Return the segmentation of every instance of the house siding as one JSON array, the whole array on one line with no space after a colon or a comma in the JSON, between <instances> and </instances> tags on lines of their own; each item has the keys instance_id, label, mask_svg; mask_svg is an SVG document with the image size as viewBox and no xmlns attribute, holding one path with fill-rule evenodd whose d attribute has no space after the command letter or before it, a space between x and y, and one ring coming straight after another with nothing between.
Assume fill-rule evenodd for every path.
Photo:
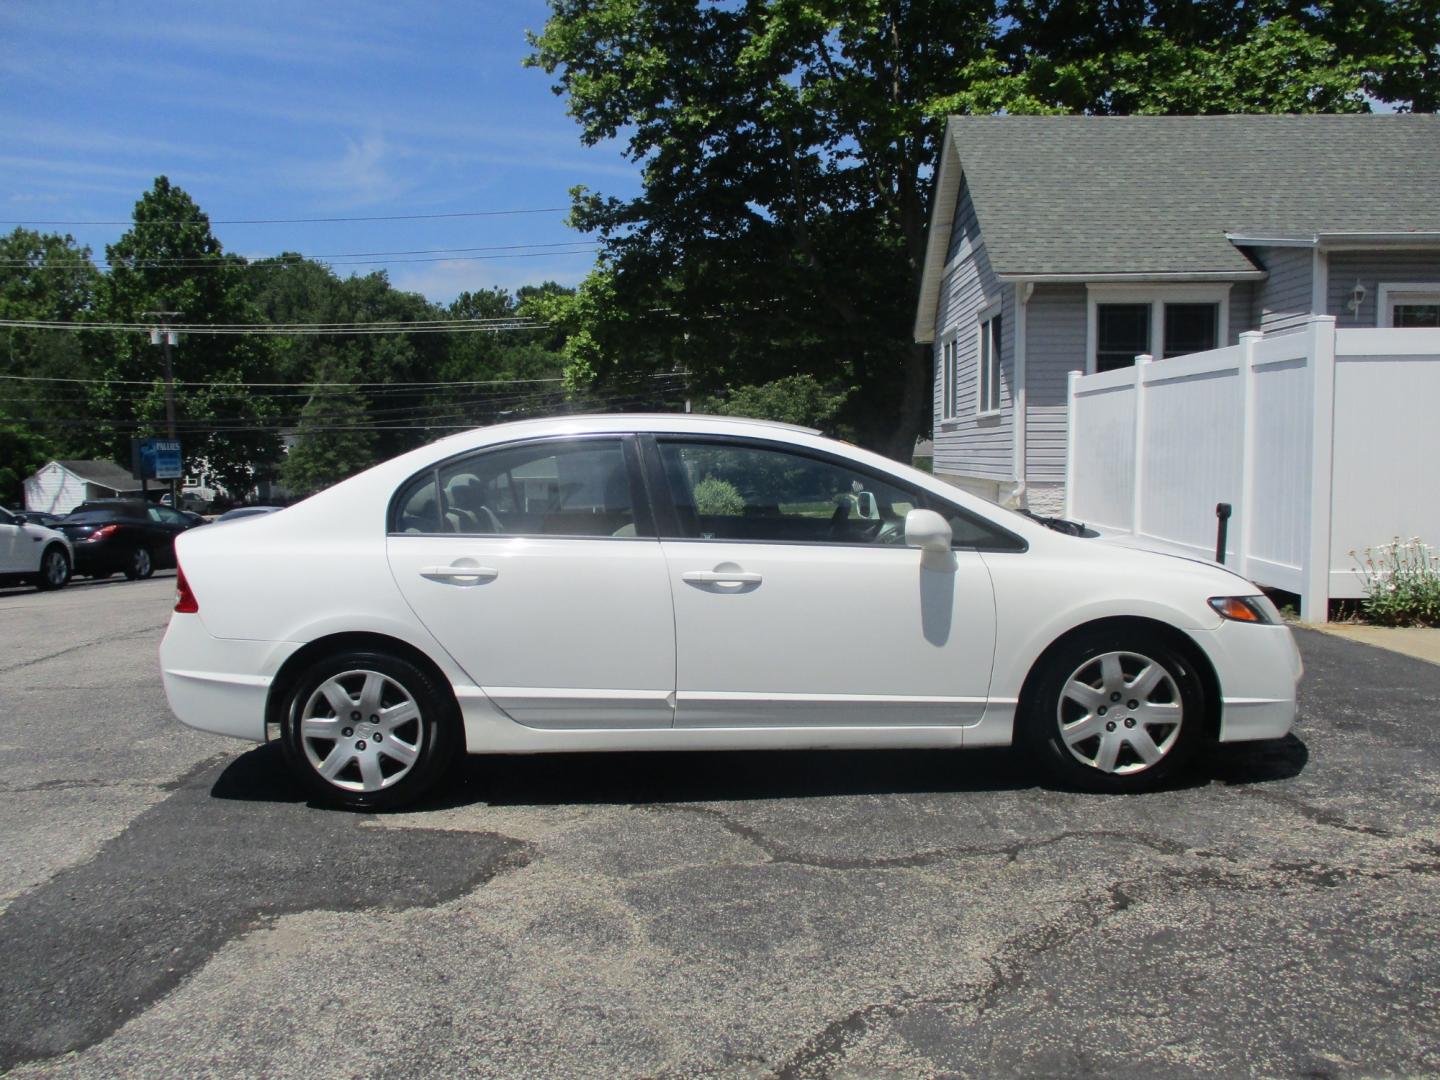
<instances>
[{"instance_id":1,"label":"house siding","mask_svg":"<svg viewBox=\"0 0 1440 1080\"><path fill-rule=\"evenodd\" d=\"M84 480L53 461L24 480L24 505L27 510L65 514L88 498L88 486Z\"/></svg>"},{"instance_id":2,"label":"house siding","mask_svg":"<svg viewBox=\"0 0 1440 1080\"><path fill-rule=\"evenodd\" d=\"M1376 327L1379 323L1378 290L1379 284L1418 283L1440 283L1440 252L1431 251L1334 252L1329 254L1327 313L1335 315L1340 328ZM1365 296L1357 312L1352 312L1349 307L1357 280L1365 287Z\"/></svg>"},{"instance_id":3,"label":"house siding","mask_svg":"<svg viewBox=\"0 0 1440 1080\"><path fill-rule=\"evenodd\" d=\"M1258 328L1267 334L1299 328L1312 311L1312 290L1313 252L1310 248L1271 247L1252 249L1252 254L1268 272L1270 276L1257 288Z\"/></svg>"},{"instance_id":4,"label":"house siding","mask_svg":"<svg viewBox=\"0 0 1440 1080\"><path fill-rule=\"evenodd\" d=\"M954 224L948 247L947 263L959 260L942 282L937 313L934 350L935 374L933 391L935 457L934 472L943 478L994 482L1014 480L1013 399L1015 309L1013 288L1000 284L991 267L967 185L962 181ZM1001 304L1001 364L1000 411L994 415L978 418L978 313L998 300ZM956 418L943 421L942 364L944 341L953 333L957 343Z\"/></svg>"},{"instance_id":5,"label":"house siding","mask_svg":"<svg viewBox=\"0 0 1440 1080\"><path fill-rule=\"evenodd\" d=\"M1026 453L1027 483L1060 482L1065 478L1066 460L1068 372L1086 369L1087 316L1087 292L1083 285L1037 285L1027 306L1026 361L1027 398Z\"/></svg>"},{"instance_id":6,"label":"house siding","mask_svg":"<svg viewBox=\"0 0 1440 1080\"><path fill-rule=\"evenodd\" d=\"M1229 321L1228 334L1223 344L1237 344L1240 332L1260 330L1259 284L1250 282L1236 282L1231 290L1229 300Z\"/></svg>"}]
</instances>

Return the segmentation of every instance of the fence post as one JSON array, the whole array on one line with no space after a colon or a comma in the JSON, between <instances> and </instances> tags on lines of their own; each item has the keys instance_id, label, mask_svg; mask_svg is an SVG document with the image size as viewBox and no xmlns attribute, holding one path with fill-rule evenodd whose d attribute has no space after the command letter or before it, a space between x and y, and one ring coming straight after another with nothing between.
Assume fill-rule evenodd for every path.
<instances>
[{"instance_id":1,"label":"fence post","mask_svg":"<svg viewBox=\"0 0 1440 1080\"><path fill-rule=\"evenodd\" d=\"M1308 622L1322 623L1328 621L1333 501L1333 445L1335 366L1335 316L1315 316L1309 320L1306 331L1309 336L1307 348L1310 369L1311 417L1310 482L1307 503L1307 550L1302 575L1301 618Z\"/></svg>"},{"instance_id":2,"label":"fence post","mask_svg":"<svg viewBox=\"0 0 1440 1080\"><path fill-rule=\"evenodd\" d=\"M1075 500L1074 487L1077 474L1075 463L1077 417L1076 404L1077 381L1081 375L1079 370L1070 370L1067 376L1066 472L1064 490L1063 518L1073 520Z\"/></svg>"},{"instance_id":3,"label":"fence post","mask_svg":"<svg viewBox=\"0 0 1440 1080\"><path fill-rule=\"evenodd\" d=\"M1141 532L1143 497L1143 447L1145 404L1145 374L1153 358L1150 354L1140 354L1135 358L1134 373L1134 445L1133 449L1131 530L1133 535L1139 536Z\"/></svg>"},{"instance_id":4,"label":"fence post","mask_svg":"<svg viewBox=\"0 0 1440 1080\"><path fill-rule=\"evenodd\" d=\"M1240 491L1239 496L1240 520L1237 532L1237 572L1248 579L1252 576L1249 564L1254 536L1253 524L1256 513L1254 494L1255 489L1257 424L1256 419L1254 362L1256 346L1264 338L1260 331L1246 331L1239 334L1240 364L1239 372L1240 410L1242 433Z\"/></svg>"}]
</instances>

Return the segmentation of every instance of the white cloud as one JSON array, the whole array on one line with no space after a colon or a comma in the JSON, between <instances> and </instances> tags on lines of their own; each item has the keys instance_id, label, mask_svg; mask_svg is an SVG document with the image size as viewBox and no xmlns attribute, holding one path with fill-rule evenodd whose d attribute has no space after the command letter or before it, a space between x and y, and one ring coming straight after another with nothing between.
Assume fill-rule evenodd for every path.
<instances>
[{"instance_id":1,"label":"white cloud","mask_svg":"<svg viewBox=\"0 0 1440 1080\"><path fill-rule=\"evenodd\" d=\"M389 275L392 285L401 291L417 292L438 303L448 303L463 291L476 291L499 287L513 292L517 287L550 281L569 286L578 285L594 265L594 253L576 255L482 262L457 260L428 264L422 269L396 268Z\"/></svg>"}]
</instances>

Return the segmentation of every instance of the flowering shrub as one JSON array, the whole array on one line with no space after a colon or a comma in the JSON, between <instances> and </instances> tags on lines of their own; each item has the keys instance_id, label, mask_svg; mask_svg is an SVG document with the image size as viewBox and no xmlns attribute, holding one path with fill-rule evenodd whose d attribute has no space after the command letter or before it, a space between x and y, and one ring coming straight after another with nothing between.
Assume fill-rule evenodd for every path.
<instances>
[{"instance_id":1,"label":"flowering shrub","mask_svg":"<svg viewBox=\"0 0 1440 1080\"><path fill-rule=\"evenodd\" d=\"M1415 537L1406 540L1396 537L1389 544L1369 548L1361 555L1353 551L1349 553L1359 564L1366 593L1360 608L1370 621L1382 625L1417 625L1440 626L1440 552Z\"/></svg>"}]
</instances>

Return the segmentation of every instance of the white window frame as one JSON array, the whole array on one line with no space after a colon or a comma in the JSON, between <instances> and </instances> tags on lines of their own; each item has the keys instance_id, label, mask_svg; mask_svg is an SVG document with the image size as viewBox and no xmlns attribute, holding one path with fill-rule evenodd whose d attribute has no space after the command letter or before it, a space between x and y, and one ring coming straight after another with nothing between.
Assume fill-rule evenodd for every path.
<instances>
[{"instance_id":1,"label":"white window frame","mask_svg":"<svg viewBox=\"0 0 1440 1080\"><path fill-rule=\"evenodd\" d=\"M976 416L981 418L999 415L1002 410L1001 379L1001 337L1003 333L1003 322L1000 335L995 333L996 320L1002 313L1003 304L994 302L981 310L977 317L976 344L975 350L976 364ZM992 401L987 401L987 390Z\"/></svg>"},{"instance_id":2,"label":"white window frame","mask_svg":"<svg viewBox=\"0 0 1440 1080\"><path fill-rule=\"evenodd\" d=\"M1093 374L1097 372L1098 332L1098 306L1102 304L1149 304L1151 308L1151 352L1158 360L1163 352L1164 332L1164 308L1167 303L1214 303L1218 305L1216 348L1225 347L1230 337L1229 297L1232 286L1229 282L1211 284L1137 285L1087 284L1087 320L1086 373Z\"/></svg>"},{"instance_id":3,"label":"white window frame","mask_svg":"<svg viewBox=\"0 0 1440 1080\"><path fill-rule=\"evenodd\" d=\"M952 422L958 417L956 384L958 373L958 334L952 330L941 336L939 344L939 376L941 403L939 419L941 423Z\"/></svg>"},{"instance_id":4,"label":"white window frame","mask_svg":"<svg viewBox=\"0 0 1440 1080\"><path fill-rule=\"evenodd\" d=\"M1399 283L1381 282L1377 288L1377 326L1383 328L1394 328L1393 309L1396 304L1416 303L1423 304L1440 304L1440 282L1416 283Z\"/></svg>"}]
</instances>

